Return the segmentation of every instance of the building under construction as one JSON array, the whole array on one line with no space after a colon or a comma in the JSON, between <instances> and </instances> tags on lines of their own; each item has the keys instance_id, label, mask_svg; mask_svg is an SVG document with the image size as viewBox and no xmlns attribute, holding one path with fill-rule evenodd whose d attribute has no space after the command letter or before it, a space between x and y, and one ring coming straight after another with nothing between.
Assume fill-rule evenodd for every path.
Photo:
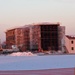
<instances>
[{"instance_id":1,"label":"building under construction","mask_svg":"<svg viewBox=\"0 0 75 75\"><path fill-rule=\"evenodd\" d=\"M58 23L54 24L50 23L43 23L39 24L32 24L27 26L23 26L21 31L21 35L20 38L21 36L20 40L21 43L18 44L20 45L21 44L22 45L23 49L23 51L29 50L32 51L56 51L60 50L64 51L65 42L64 44L65 36L65 27L64 26L60 26L60 24ZM6 42L9 43L8 41L10 40L10 41L12 40L8 38L8 35L7 37L7 41ZM17 45L18 43L15 44ZM18 39L18 37L16 38ZM18 42L20 41L18 41L16 41ZM17 34L16 35L17 37Z\"/></svg>"},{"instance_id":2,"label":"building under construction","mask_svg":"<svg viewBox=\"0 0 75 75\"><path fill-rule=\"evenodd\" d=\"M23 38L23 28L12 28L14 29L10 29L6 31L6 47L9 49L13 47L11 46L18 46L23 44L24 43Z\"/></svg>"},{"instance_id":3,"label":"building under construction","mask_svg":"<svg viewBox=\"0 0 75 75\"><path fill-rule=\"evenodd\" d=\"M31 50L35 51L33 50L41 51L45 51L49 50L53 51L64 50L65 42L64 44L65 38L65 27L63 26L59 26L61 25L57 23L57 24L43 23L41 24L35 24L31 26L30 31L30 50Z\"/></svg>"}]
</instances>

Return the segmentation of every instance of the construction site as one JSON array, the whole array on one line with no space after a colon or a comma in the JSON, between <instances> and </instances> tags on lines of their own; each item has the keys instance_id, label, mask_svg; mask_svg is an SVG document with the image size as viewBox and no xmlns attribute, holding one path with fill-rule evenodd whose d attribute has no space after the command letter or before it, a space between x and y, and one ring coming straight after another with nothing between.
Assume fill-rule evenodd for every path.
<instances>
[{"instance_id":1,"label":"construction site","mask_svg":"<svg viewBox=\"0 0 75 75\"><path fill-rule=\"evenodd\" d=\"M65 52L64 45L65 47L65 28L64 26L60 26L60 24L58 23L37 23L39 24L34 24L26 25L21 27L10 29L6 31L6 49L12 49L12 47L17 48L15 47L19 48L20 51L25 51L40 52L46 51L55 52L53 51L57 52L58 51Z\"/></svg>"}]
</instances>

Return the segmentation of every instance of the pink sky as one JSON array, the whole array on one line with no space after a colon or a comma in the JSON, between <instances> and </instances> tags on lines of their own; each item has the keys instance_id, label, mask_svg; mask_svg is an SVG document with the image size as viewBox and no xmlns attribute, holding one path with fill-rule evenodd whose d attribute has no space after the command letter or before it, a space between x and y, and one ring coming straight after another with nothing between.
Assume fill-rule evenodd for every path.
<instances>
[{"instance_id":1,"label":"pink sky","mask_svg":"<svg viewBox=\"0 0 75 75\"><path fill-rule=\"evenodd\" d=\"M0 37L2 42L3 40L4 42L5 38L4 32L8 29L12 27L18 26L22 26L26 24L36 23L41 22L60 22L61 25L66 27L66 34L75 35L75 24L74 26L75 22L75 0L0 0L0 29L1 27L0 32Z\"/></svg>"}]
</instances>

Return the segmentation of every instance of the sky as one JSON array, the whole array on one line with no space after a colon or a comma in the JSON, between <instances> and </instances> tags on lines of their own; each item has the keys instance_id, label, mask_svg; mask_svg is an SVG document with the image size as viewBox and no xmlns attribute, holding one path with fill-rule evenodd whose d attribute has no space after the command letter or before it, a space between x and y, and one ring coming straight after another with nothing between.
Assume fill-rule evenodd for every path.
<instances>
[{"instance_id":1,"label":"sky","mask_svg":"<svg viewBox=\"0 0 75 75\"><path fill-rule=\"evenodd\" d=\"M43 22L48 22L55 23L59 22L61 26L65 26L66 30L65 33L69 35L75 35L74 31L75 33L75 0L0 0L0 36L1 42L5 41L5 31L10 28L12 28L18 26L22 26L26 24L38 23Z\"/></svg>"}]
</instances>

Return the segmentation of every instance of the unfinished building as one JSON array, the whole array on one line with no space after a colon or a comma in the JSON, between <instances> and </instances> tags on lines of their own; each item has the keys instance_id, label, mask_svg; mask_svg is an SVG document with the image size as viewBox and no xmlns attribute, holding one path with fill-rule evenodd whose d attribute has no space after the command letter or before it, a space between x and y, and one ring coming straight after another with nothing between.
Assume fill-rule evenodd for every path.
<instances>
[{"instance_id":1,"label":"unfinished building","mask_svg":"<svg viewBox=\"0 0 75 75\"><path fill-rule=\"evenodd\" d=\"M30 49L33 51L37 50L38 51L45 51L50 50L54 51L63 50L64 52L65 41L64 43L65 39L65 27L64 26L60 26L57 22L57 24L43 23L41 24L35 24L31 26L30 31Z\"/></svg>"},{"instance_id":2,"label":"unfinished building","mask_svg":"<svg viewBox=\"0 0 75 75\"><path fill-rule=\"evenodd\" d=\"M39 23L41 24L36 24L26 25L21 28L14 29L12 30L8 30L6 33L6 42L8 47L10 47L10 45L15 45L20 46L21 45L22 46L22 50L25 51L27 50L32 51L58 51L59 50L64 51L65 41L65 27L64 26L60 26L60 24L58 23L52 24L54 23Z\"/></svg>"}]
</instances>

